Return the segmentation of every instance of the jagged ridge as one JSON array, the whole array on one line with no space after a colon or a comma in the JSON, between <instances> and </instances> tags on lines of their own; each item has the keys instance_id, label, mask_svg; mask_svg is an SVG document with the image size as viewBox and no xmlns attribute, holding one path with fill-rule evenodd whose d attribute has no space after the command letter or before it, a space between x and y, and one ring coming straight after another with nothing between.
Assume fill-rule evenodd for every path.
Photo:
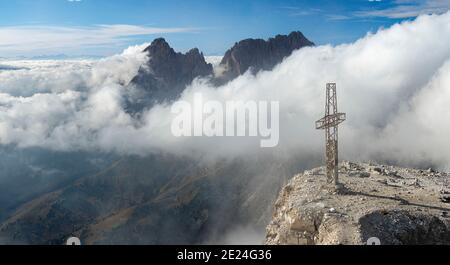
<instances>
[{"instance_id":1,"label":"jagged ridge","mask_svg":"<svg viewBox=\"0 0 450 265\"><path fill-rule=\"evenodd\" d=\"M219 75L214 76L213 66L205 61L204 55L196 47L185 54L175 52L163 38L156 39L144 51L148 53L150 59L145 66L141 68L138 74L130 83L139 88L136 94L130 96L128 105L132 110L137 111L147 107L151 107L153 103L158 102L175 99L180 95L187 85L191 83L196 77L211 77L213 84L220 85L232 80L250 69L255 73L261 70L270 70L285 58L291 55L293 51L305 47L315 45L304 37L302 33L297 31L287 35L279 35L266 41L261 39L247 39L236 43L234 47L228 50L218 68L221 70Z\"/></svg>"}]
</instances>

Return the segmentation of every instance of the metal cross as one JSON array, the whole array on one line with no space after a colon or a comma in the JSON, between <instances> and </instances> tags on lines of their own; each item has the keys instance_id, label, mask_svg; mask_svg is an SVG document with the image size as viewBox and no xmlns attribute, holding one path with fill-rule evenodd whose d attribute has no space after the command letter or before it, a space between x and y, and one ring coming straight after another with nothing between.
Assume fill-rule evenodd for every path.
<instances>
[{"instance_id":1,"label":"metal cross","mask_svg":"<svg viewBox=\"0 0 450 265\"><path fill-rule=\"evenodd\" d=\"M328 83L326 89L326 96L325 113L325 117L316 122L316 129L325 130L326 134L326 169L327 179L329 184L334 184L337 189L339 184L338 173L338 125L346 120L346 113L338 113L337 104L336 83Z\"/></svg>"}]
</instances>

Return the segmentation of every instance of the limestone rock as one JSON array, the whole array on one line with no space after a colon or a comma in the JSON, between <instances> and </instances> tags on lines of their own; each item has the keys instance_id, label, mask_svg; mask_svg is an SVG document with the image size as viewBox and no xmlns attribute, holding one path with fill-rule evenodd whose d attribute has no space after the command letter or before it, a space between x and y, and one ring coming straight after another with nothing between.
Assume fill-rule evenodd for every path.
<instances>
[{"instance_id":1,"label":"limestone rock","mask_svg":"<svg viewBox=\"0 0 450 265\"><path fill-rule=\"evenodd\" d=\"M261 39L248 39L238 42L231 49L227 51L220 65L223 69L222 75L219 81L227 82L245 73L247 70L252 69L255 74L261 70L272 70L274 66L282 62L283 59L291 55L293 51L305 47L314 46L314 43L310 41L300 32L296 31L291 33L288 35L279 35L266 41Z\"/></svg>"},{"instance_id":2,"label":"limestone rock","mask_svg":"<svg viewBox=\"0 0 450 265\"><path fill-rule=\"evenodd\" d=\"M139 105L150 106L152 102L159 102L174 99L180 95L187 85L191 83L195 78L208 76L213 74L213 66L205 61L203 54L196 48L192 49L185 54L175 52L164 39L160 38L154 40L151 45L146 48L144 52L148 53L149 59L147 63L140 69L138 75L130 83L138 88L131 103L134 107L139 109Z\"/></svg>"},{"instance_id":3,"label":"limestone rock","mask_svg":"<svg viewBox=\"0 0 450 265\"><path fill-rule=\"evenodd\" d=\"M361 245L366 243L369 238L375 237L379 239L383 245L436 244L450 244L450 219L448 215L450 208L445 192L449 188L445 179L450 177L448 173L437 173L431 177L419 170L361 163L344 162L340 164L340 180L345 189L339 193L331 193L327 190L326 177L322 175L312 175L317 169L295 176L282 191L275 205L272 221L267 227L266 244L294 245L337 244ZM304 181L313 178L313 182ZM365 176L360 178L354 176Z\"/></svg>"}]
</instances>

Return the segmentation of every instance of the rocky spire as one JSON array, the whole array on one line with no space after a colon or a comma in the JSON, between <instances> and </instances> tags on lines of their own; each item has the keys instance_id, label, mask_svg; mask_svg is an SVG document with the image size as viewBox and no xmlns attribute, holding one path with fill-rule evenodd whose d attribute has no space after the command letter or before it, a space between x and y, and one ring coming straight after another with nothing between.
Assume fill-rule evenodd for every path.
<instances>
[{"instance_id":1,"label":"rocky spire","mask_svg":"<svg viewBox=\"0 0 450 265\"><path fill-rule=\"evenodd\" d=\"M251 69L255 72L262 70L271 70L276 65L280 63L285 58L291 55L294 50L309 46L314 46L314 43L310 41L298 30L287 35L279 35L266 41L261 39L246 39L235 44L234 47L227 51L220 65L225 69L221 78L225 82L233 79Z\"/></svg>"}]
</instances>

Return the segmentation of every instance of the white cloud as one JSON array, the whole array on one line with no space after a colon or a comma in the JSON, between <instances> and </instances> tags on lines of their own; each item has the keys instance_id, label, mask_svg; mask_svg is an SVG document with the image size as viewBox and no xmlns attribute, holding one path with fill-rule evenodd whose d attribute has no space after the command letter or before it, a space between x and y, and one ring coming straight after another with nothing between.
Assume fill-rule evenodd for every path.
<instances>
[{"instance_id":1,"label":"white cloud","mask_svg":"<svg viewBox=\"0 0 450 265\"><path fill-rule=\"evenodd\" d=\"M334 14L329 14L325 16L328 18L326 19L331 20L346 20L351 19L351 17L346 15Z\"/></svg>"},{"instance_id":2,"label":"white cloud","mask_svg":"<svg viewBox=\"0 0 450 265\"><path fill-rule=\"evenodd\" d=\"M338 82L339 109L348 114L348 119L340 129L342 158L387 160L407 164L421 165L427 163L433 163L444 168L450 165L450 124L444 121L450 114L447 102L450 102L450 12L442 15L421 16L414 21L395 25L347 45L309 47L296 52L272 71L262 72L255 76L247 74L222 87L215 87L204 80L196 80L182 95L183 100L192 102L195 93L202 93L204 98L223 102L227 100L280 100L280 146L275 149L260 150L259 139L235 138L174 138L170 132L172 117L169 105L159 105L148 111L138 120L125 113L122 106L124 94L130 92L122 85L132 78L146 58L140 51L143 47L131 48L122 54L98 61L57 62L4 62L10 66L30 68L27 70L0 71L0 115L0 143L5 144L16 144L21 147L38 146L61 150L99 150L138 154L163 151L179 154L203 154L208 157L245 155L250 156L263 152L285 156L297 153L322 155L324 142L323 132L314 130L314 122L323 116L325 84L330 81Z\"/></svg>"},{"instance_id":3,"label":"white cloud","mask_svg":"<svg viewBox=\"0 0 450 265\"><path fill-rule=\"evenodd\" d=\"M425 14L442 14L450 10L450 0L396 0L394 6L388 8L376 10L362 11L356 12L355 15L359 17L383 17L395 19L410 18ZM376 0L369 0L369 2L380 2L382 1Z\"/></svg>"},{"instance_id":4,"label":"white cloud","mask_svg":"<svg viewBox=\"0 0 450 265\"><path fill-rule=\"evenodd\" d=\"M121 46L137 36L170 33L191 32L197 30L193 28L164 28L117 24L115 25L100 25L84 27L44 26L0 26L0 54L13 55L35 55L74 52L87 48L98 47L96 48Z\"/></svg>"},{"instance_id":5,"label":"white cloud","mask_svg":"<svg viewBox=\"0 0 450 265\"><path fill-rule=\"evenodd\" d=\"M214 66L218 66L222 60L223 58L223 56L206 56L205 58L206 62L212 64Z\"/></svg>"}]
</instances>

